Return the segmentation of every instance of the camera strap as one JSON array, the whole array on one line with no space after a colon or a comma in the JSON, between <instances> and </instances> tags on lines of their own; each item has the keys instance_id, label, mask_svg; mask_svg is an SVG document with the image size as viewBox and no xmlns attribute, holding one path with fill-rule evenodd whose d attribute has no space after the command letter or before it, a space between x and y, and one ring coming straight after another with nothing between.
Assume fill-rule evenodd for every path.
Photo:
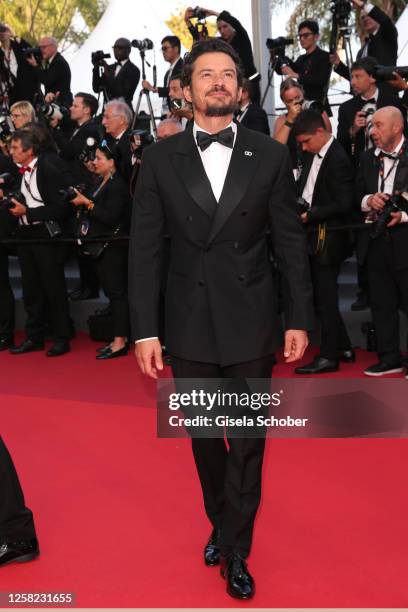
<instances>
[{"instance_id":1,"label":"camera strap","mask_svg":"<svg viewBox=\"0 0 408 612\"><path fill-rule=\"evenodd\" d=\"M34 196L31 190L31 185L30 187L32 177L36 171L38 162L36 162L36 163L33 167L29 175L29 181L26 180L26 177L24 173L23 177L23 181L24 185L30 196L35 202L40 203L44 205L43 199L39 199Z\"/></svg>"},{"instance_id":2,"label":"camera strap","mask_svg":"<svg viewBox=\"0 0 408 612\"><path fill-rule=\"evenodd\" d=\"M386 181L393 171L398 163L404 152L405 147L403 145L397 155L393 156L388 154L383 151L380 152L379 159L379 166L380 188L381 194L384 190ZM384 160L386 157L394 160L386 175L384 176L385 173Z\"/></svg>"}]
</instances>

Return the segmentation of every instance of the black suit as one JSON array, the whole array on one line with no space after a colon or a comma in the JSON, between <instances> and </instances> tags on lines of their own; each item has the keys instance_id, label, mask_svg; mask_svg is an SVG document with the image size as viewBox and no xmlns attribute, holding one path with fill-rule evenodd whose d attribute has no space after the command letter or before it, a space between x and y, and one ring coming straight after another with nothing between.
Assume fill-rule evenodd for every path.
<instances>
[{"instance_id":1,"label":"black suit","mask_svg":"<svg viewBox=\"0 0 408 612\"><path fill-rule=\"evenodd\" d=\"M33 102L34 96L38 89L38 81L35 69L29 65L23 52L24 49L32 46L23 39L12 39L11 46L16 58L18 67L16 77L13 76L7 68L7 62L4 52L0 47L0 72L3 76L3 81L5 78L9 85L9 106L18 101L25 100Z\"/></svg>"},{"instance_id":2,"label":"black suit","mask_svg":"<svg viewBox=\"0 0 408 612\"><path fill-rule=\"evenodd\" d=\"M51 92L55 94L59 91L59 95L56 101L59 104L68 108L72 105L73 97L71 91L71 71L68 63L62 55L58 51L52 61L46 68L40 67L36 68L39 81L44 85L46 95Z\"/></svg>"},{"instance_id":3,"label":"black suit","mask_svg":"<svg viewBox=\"0 0 408 612\"><path fill-rule=\"evenodd\" d=\"M132 160L132 153L130 145L129 130L126 130L119 139L116 139L110 135L105 135L109 146L113 152L114 150L115 156L116 166L120 174L127 184L130 185L133 171Z\"/></svg>"},{"instance_id":4,"label":"black suit","mask_svg":"<svg viewBox=\"0 0 408 612\"><path fill-rule=\"evenodd\" d=\"M169 93L169 80L171 76L180 75L182 71L183 67L183 60L180 56L179 58L173 68L174 69L168 69L165 74L164 79L164 87L158 87L157 90L159 97L166 98L168 99Z\"/></svg>"},{"instance_id":5,"label":"black suit","mask_svg":"<svg viewBox=\"0 0 408 612\"><path fill-rule=\"evenodd\" d=\"M94 66L92 83L93 91L97 93L105 89L108 100L121 97L125 99L126 103L131 107L134 94L140 79L140 70L129 59L125 63L121 62L122 66L115 77L115 74L118 63L111 64L104 69L101 76L99 66Z\"/></svg>"},{"instance_id":6,"label":"black suit","mask_svg":"<svg viewBox=\"0 0 408 612\"><path fill-rule=\"evenodd\" d=\"M265 134L269 136L270 134L270 130L269 126L268 119L266 112L256 104L250 103L246 110L244 112L242 116L238 115L237 120L240 124L249 129L257 131Z\"/></svg>"},{"instance_id":7,"label":"black suit","mask_svg":"<svg viewBox=\"0 0 408 612\"><path fill-rule=\"evenodd\" d=\"M219 204L215 199L190 128L145 150L134 201L129 260L129 291L133 338L157 337L159 333L158 305L160 289L160 247L165 230L170 236L170 258L166 297L166 347L173 356L173 372L176 378L237 377L269 378L272 366L271 355L279 336L276 289L270 263L266 233L271 226L272 239L285 281L287 328L308 329L312 322L311 288L305 240L295 209L293 176L286 148L267 137L238 125L236 140ZM193 438L193 451L203 490L207 514L214 527L222 527L222 548L225 553L237 551L245 556L249 553L254 518L260 497L260 482L264 439L230 439L230 449L228 453L223 439L203 439ZM240 491L245 489L245 503Z\"/></svg>"},{"instance_id":8,"label":"black suit","mask_svg":"<svg viewBox=\"0 0 408 612\"><path fill-rule=\"evenodd\" d=\"M363 51L367 51L366 55L375 58L380 65L393 66L397 65L398 45L398 31L390 17L376 6L370 11L369 16L379 23L380 27L377 33L368 37L365 43L357 54L357 60L363 56ZM350 81L350 75L348 67L341 62L338 67L335 67L334 71L344 78Z\"/></svg>"},{"instance_id":9,"label":"black suit","mask_svg":"<svg viewBox=\"0 0 408 612\"><path fill-rule=\"evenodd\" d=\"M1 437L0 438L0 544L4 542L14 542L23 540L28 541L36 536L32 512L26 507L22 490L12 459Z\"/></svg>"},{"instance_id":10,"label":"black suit","mask_svg":"<svg viewBox=\"0 0 408 612\"><path fill-rule=\"evenodd\" d=\"M370 237L369 231L362 231L357 247L357 256L360 264L367 262L371 307L377 334L378 351L380 358L391 363L400 360L398 306L408 315L408 223L403 223L385 231L383 235L374 239ZM380 167L379 160L374 154L374 150L370 150L361 156L356 185L356 206L361 212L361 202L364 195L373 194L379 191L379 173ZM406 151L399 161L394 182L394 190L399 189L405 191L408 184L408 156ZM408 211L406 204L403 208Z\"/></svg>"},{"instance_id":11,"label":"black suit","mask_svg":"<svg viewBox=\"0 0 408 612\"><path fill-rule=\"evenodd\" d=\"M60 152L60 157L65 161L76 185L84 182L87 186L94 182L95 175L89 172L83 162L78 158L85 149L88 138L93 138L97 144L102 139L103 131L102 126L93 120L89 120L80 126L75 125L71 133L69 139L60 131L57 142Z\"/></svg>"},{"instance_id":12,"label":"black suit","mask_svg":"<svg viewBox=\"0 0 408 612\"><path fill-rule=\"evenodd\" d=\"M299 76L298 81L303 86L306 100L317 100L324 104L327 97L327 92L331 71L331 66L328 52L324 51L319 47L309 54L303 54L297 58L295 62L290 61L290 65Z\"/></svg>"},{"instance_id":13,"label":"black suit","mask_svg":"<svg viewBox=\"0 0 408 612\"><path fill-rule=\"evenodd\" d=\"M339 143L334 139L321 164L314 187L313 196L306 227L309 231L308 242L314 290L316 311L321 325L321 342L320 355L326 359L337 360L341 351L349 350L351 345L339 308L339 302L337 280L341 264L351 253L351 243L348 231L327 231L323 250L317 250L317 228L330 228L343 225L349 222L353 207L354 170L350 161ZM314 155L307 155L298 184L298 195L302 195L312 164Z\"/></svg>"}]
</instances>

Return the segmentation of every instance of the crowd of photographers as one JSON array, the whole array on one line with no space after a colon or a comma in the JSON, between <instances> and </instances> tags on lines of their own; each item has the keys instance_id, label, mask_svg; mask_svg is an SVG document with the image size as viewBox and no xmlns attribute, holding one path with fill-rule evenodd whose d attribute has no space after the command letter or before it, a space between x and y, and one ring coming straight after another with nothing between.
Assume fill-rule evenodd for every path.
<instances>
[{"instance_id":1,"label":"crowd of photographers","mask_svg":"<svg viewBox=\"0 0 408 612\"><path fill-rule=\"evenodd\" d=\"M42 38L36 48L13 36L9 27L0 24L0 93L2 101L0 120L0 348L18 354L44 349L46 337L54 340L46 355L59 356L69 351L73 331L68 302L98 297L101 287L108 299L111 318L111 341L97 351L97 359L110 359L127 354L130 336L127 296L127 242L132 196L145 147L188 128L194 121L192 109L183 96L181 44L177 36L166 36L161 43L162 54L169 67L160 86L151 83L144 74L144 54L154 46L149 39L130 41L122 37L113 44L115 62L107 63L111 55L101 51L92 52L92 92L71 93L69 65L59 52L54 38ZM336 371L341 361L355 361L355 354L339 309L338 278L342 261L357 251L359 293L352 310L371 308L376 331L378 362L364 371L372 377L403 370L399 339L399 309L408 314L408 150L405 138L408 101L406 71L395 67L398 47L397 30L388 16L369 2L336 0L333 4L333 28L346 28L352 5L359 11L366 39L353 65L342 64L335 44L328 53L319 47L319 23L307 19L298 26L298 39L305 52L294 61L287 57L285 48L294 41L282 37L267 40L273 70L282 76L280 95L286 111L277 118L271 135L267 117L261 106L260 76L255 66L249 36L239 21L225 10L220 13L199 7L186 9L185 19L194 41L209 37L205 19L215 15L220 36L239 53L243 70L242 94L235 116L236 122L272 137L288 147L297 184L299 215L307 233L317 316L321 331L320 353L310 363L296 369L300 375ZM14 298L9 279L8 255L17 254L20 262L26 320L26 337L20 345L14 345ZM339 107L337 138L332 134L331 111L327 96L332 69L351 83L353 96ZM149 115L135 114L131 103L141 78L143 94L162 98L161 120L151 136ZM63 268L69 256L78 259L80 284L68 295ZM130 59L131 48L138 48L142 61L141 71ZM350 224L363 224L371 229L351 232ZM76 245L56 239L74 236ZM165 289L165 261L163 265L163 301ZM17 237L17 247L6 242Z\"/></svg>"}]
</instances>

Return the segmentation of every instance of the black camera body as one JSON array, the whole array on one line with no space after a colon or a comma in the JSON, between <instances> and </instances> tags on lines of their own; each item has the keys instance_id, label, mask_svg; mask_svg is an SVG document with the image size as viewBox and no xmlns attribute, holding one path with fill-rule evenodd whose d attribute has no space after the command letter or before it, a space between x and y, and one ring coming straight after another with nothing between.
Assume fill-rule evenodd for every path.
<instances>
[{"instance_id":1,"label":"black camera body","mask_svg":"<svg viewBox=\"0 0 408 612\"><path fill-rule=\"evenodd\" d=\"M193 13L192 18L195 18L199 20L200 21L202 21L206 19L206 14L205 10L198 6L197 6L193 9Z\"/></svg>"},{"instance_id":2,"label":"black camera body","mask_svg":"<svg viewBox=\"0 0 408 612\"><path fill-rule=\"evenodd\" d=\"M45 118L49 122L56 118L60 121L69 117L69 109L54 102L50 103L37 104L35 108L37 114Z\"/></svg>"},{"instance_id":3,"label":"black camera body","mask_svg":"<svg viewBox=\"0 0 408 612\"><path fill-rule=\"evenodd\" d=\"M10 125L9 117L9 113L7 111L1 110L0 113L0 140L3 142L8 142L12 134L12 129Z\"/></svg>"},{"instance_id":4,"label":"black camera body","mask_svg":"<svg viewBox=\"0 0 408 612\"><path fill-rule=\"evenodd\" d=\"M338 21L343 23L348 21L352 8L351 2L347 0L331 0L330 10Z\"/></svg>"},{"instance_id":5,"label":"black camera body","mask_svg":"<svg viewBox=\"0 0 408 612\"><path fill-rule=\"evenodd\" d=\"M153 42L150 39L146 38L141 40L136 39L132 40L131 43L132 47L136 48L140 51L143 52L148 50L152 50L154 46Z\"/></svg>"},{"instance_id":6,"label":"black camera body","mask_svg":"<svg viewBox=\"0 0 408 612\"><path fill-rule=\"evenodd\" d=\"M78 157L81 162L86 163L90 161L95 161L96 151L98 147L98 143L96 139L92 137L88 137L85 145Z\"/></svg>"},{"instance_id":7,"label":"black camera body","mask_svg":"<svg viewBox=\"0 0 408 612\"><path fill-rule=\"evenodd\" d=\"M321 114L324 112L325 108L323 103L318 100L304 100L302 104L302 110L311 110L317 113Z\"/></svg>"},{"instance_id":8,"label":"black camera body","mask_svg":"<svg viewBox=\"0 0 408 612\"><path fill-rule=\"evenodd\" d=\"M289 61L285 53L285 47L294 43L293 39L281 36L274 39L270 38L266 38L266 45L273 59L274 64L274 68L277 74L282 74L281 70L283 66L288 64Z\"/></svg>"},{"instance_id":9,"label":"black camera body","mask_svg":"<svg viewBox=\"0 0 408 612\"><path fill-rule=\"evenodd\" d=\"M137 137L140 142L137 148L133 153L138 159L141 159L143 151L149 146L154 143L154 138L150 132L146 130L135 129L130 131L129 136L131 142L134 142Z\"/></svg>"},{"instance_id":10,"label":"black camera body","mask_svg":"<svg viewBox=\"0 0 408 612\"><path fill-rule=\"evenodd\" d=\"M22 50L23 55L27 58L31 56L34 57L38 64L42 64L43 58L41 50L39 47L27 47Z\"/></svg>"},{"instance_id":11,"label":"black camera body","mask_svg":"<svg viewBox=\"0 0 408 612\"><path fill-rule=\"evenodd\" d=\"M77 194L75 190L77 190L81 193L83 193L85 189L85 185L84 184L80 184L75 187L71 186L67 188L58 190L59 195L61 196L64 201L69 202L70 202L77 197Z\"/></svg>"},{"instance_id":12,"label":"black camera body","mask_svg":"<svg viewBox=\"0 0 408 612\"><path fill-rule=\"evenodd\" d=\"M299 214L302 214L307 212L310 210L310 206L309 204L303 197L299 196L298 196L296 200L297 205L299 210Z\"/></svg>"},{"instance_id":13,"label":"black camera body","mask_svg":"<svg viewBox=\"0 0 408 612\"><path fill-rule=\"evenodd\" d=\"M3 197L0 201L0 208L4 210L10 210L15 204L10 200L14 199L23 204L25 204L25 199L23 194L18 190L11 190L7 190ZM4 193L4 186L2 189Z\"/></svg>"},{"instance_id":14,"label":"black camera body","mask_svg":"<svg viewBox=\"0 0 408 612\"><path fill-rule=\"evenodd\" d=\"M107 53L106 53L102 50L98 50L96 51L91 53L91 60L94 65L96 65L100 64L103 60L111 58L111 54Z\"/></svg>"},{"instance_id":15,"label":"black camera body","mask_svg":"<svg viewBox=\"0 0 408 612\"><path fill-rule=\"evenodd\" d=\"M408 79L408 66L396 67L398 66L390 66L376 65L375 67L373 76L376 80L381 82L393 80L395 78L394 73L398 73L403 79Z\"/></svg>"},{"instance_id":16,"label":"black camera body","mask_svg":"<svg viewBox=\"0 0 408 612\"><path fill-rule=\"evenodd\" d=\"M380 236L384 233L387 228L388 223L391 221L391 213L401 211L402 198L400 190L392 194L385 204L373 226L370 233L370 237L374 239Z\"/></svg>"}]
</instances>

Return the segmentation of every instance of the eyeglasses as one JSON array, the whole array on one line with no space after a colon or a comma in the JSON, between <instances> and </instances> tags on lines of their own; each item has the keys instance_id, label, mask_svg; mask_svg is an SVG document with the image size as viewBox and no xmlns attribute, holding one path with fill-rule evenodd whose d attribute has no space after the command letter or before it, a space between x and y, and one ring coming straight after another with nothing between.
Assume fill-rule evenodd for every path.
<instances>
[{"instance_id":1,"label":"eyeglasses","mask_svg":"<svg viewBox=\"0 0 408 612\"><path fill-rule=\"evenodd\" d=\"M314 34L310 32L308 33L299 34L297 37L300 41L303 38L308 38L312 36L314 36Z\"/></svg>"}]
</instances>

